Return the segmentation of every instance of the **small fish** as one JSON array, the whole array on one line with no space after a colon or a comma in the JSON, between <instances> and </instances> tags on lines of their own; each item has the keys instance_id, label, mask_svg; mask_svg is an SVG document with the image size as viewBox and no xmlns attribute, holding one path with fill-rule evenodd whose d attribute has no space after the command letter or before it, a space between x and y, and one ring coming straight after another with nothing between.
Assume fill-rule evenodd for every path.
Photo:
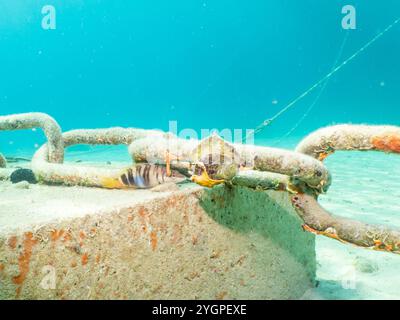
<instances>
[{"instance_id":1,"label":"small fish","mask_svg":"<svg viewBox=\"0 0 400 320\"><path fill-rule=\"evenodd\" d=\"M171 175L168 176L167 168L164 166L156 164L149 164L138 164L132 167L125 169L121 174L121 175L115 178L109 177L102 179L102 187L110 189L121 189L130 188L143 189L152 188L161 184L169 182L179 182L184 180L186 178L184 176L174 171L171 171Z\"/></svg>"}]
</instances>

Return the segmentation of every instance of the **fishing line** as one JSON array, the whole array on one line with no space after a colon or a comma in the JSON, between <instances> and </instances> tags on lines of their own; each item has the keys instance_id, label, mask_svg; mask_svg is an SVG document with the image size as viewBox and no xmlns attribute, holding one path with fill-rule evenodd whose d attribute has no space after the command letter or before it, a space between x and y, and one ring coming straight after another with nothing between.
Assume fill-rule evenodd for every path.
<instances>
[{"instance_id":1,"label":"fishing line","mask_svg":"<svg viewBox=\"0 0 400 320\"><path fill-rule=\"evenodd\" d=\"M255 136L254 135L261 131L266 127L296 104L299 101L323 83L348 63L350 62L371 45L380 38L387 32L395 26L400 20L398 17L394 22L387 26L383 31L379 33L353 54L332 70L327 74L308 89L296 98L283 108L271 118L265 120L260 124L250 133L246 135L246 137L241 141L243 142L248 139L251 135Z\"/></svg>"},{"instance_id":2,"label":"fishing line","mask_svg":"<svg viewBox=\"0 0 400 320\"><path fill-rule=\"evenodd\" d=\"M284 139L291 135L303 121L310 113L319 100L326 87L329 82L330 78L328 78L322 85L320 90L317 95L315 99L310 105L306 111L295 125L284 135L277 141L272 145L274 146L278 144ZM343 40L334 63L332 65L330 69L332 71L337 65L343 54L344 48L350 33L348 30Z\"/></svg>"}]
</instances>

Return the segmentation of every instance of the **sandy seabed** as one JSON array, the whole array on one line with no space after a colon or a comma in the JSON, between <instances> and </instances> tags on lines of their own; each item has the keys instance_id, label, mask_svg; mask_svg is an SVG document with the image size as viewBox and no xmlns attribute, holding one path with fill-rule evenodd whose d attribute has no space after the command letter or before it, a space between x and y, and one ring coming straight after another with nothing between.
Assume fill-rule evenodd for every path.
<instances>
[{"instance_id":1,"label":"sandy seabed","mask_svg":"<svg viewBox=\"0 0 400 320\"><path fill-rule=\"evenodd\" d=\"M374 224L384 224L400 228L400 159L398 155L375 152L339 152L327 159L326 163L333 176L333 183L327 194L320 197L320 203L332 213ZM317 237L316 248L318 264L317 275L319 286L314 290L306 295L307 298L330 299L400 299L400 255L364 249L342 244L324 237Z\"/></svg>"}]
</instances>

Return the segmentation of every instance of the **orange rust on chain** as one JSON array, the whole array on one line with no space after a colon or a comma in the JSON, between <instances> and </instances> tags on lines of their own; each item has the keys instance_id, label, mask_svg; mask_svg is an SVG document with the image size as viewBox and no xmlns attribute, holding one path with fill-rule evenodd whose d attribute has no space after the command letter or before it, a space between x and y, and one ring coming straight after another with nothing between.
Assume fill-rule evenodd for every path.
<instances>
[{"instance_id":1,"label":"orange rust on chain","mask_svg":"<svg viewBox=\"0 0 400 320\"><path fill-rule=\"evenodd\" d=\"M374 243L374 248L375 248L379 249L380 248L384 245L382 241L380 240L375 240L373 241Z\"/></svg>"},{"instance_id":2,"label":"orange rust on chain","mask_svg":"<svg viewBox=\"0 0 400 320\"><path fill-rule=\"evenodd\" d=\"M303 225L302 226L303 230L314 234L317 235L322 235L339 241L344 243L345 241L340 238L337 234L333 233L325 232L326 231L321 231L314 229L309 226L305 224Z\"/></svg>"},{"instance_id":3,"label":"orange rust on chain","mask_svg":"<svg viewBox=\"0 0 400 320\"><path fill-rule=\"evenodd\" d=\"M134 214L132 214L128 215L128 219L127 217L128 222L132 222L134 218L133 215Z\"/></svg>"},{"instance_id":4,"label":"orange rust on chain","mask_svg":"<svg viewBox=\"0 0 400 320\"><path fill-rule=\"evenodd\" d=\"M23 242L23 251L20 255L18 259L19 271L20 272L18 276L13 277L12 281L15 284L20 286L16 289L16 292L17 298L20 294L22 285L25 280L28 273L29 272L30 262L34 245L38 242L34 239L32 232L27 232L24 234L25 238Z\"/></svg>"},{"instance_id":5,"label":"orange rust on chain","mask_svg":"<svg viewBox=\"0 0 400 320\"><path fill-rule=\"evenodd\" d=\"M2 272L5 268L4 264L0 263L0 272Z\"/></svg>"},{"instance_id":6,"label":"orange rust on chain","mask_svg":"<svg viewBox=\"0 0 400 320\"><path fill-rule=\"evenodd\" d=\"M400 136L395 133L391 133L393 134L388 134L377 136L375 136L371 138L371 142L375 149L383 151L388 152L400 153Z\"/></svg>"},{"instance_id":7,"label":"orange rust on chain","mask_svg":"<svg viewBox=\"0 0 400 320\"><path fill-rule=\"evenodd\" d=\"M11 249L15 249L17 244L17 237L15 236L11 236L8 240L8 245Z\"/></svg>"},{"instance_id":8,"label":"orange rust on chain","mask_svg":"<svg viewBox=\"0 0 400 320\"><path fill-rule=\"evenodd\" d=\"M320 235L321 233L321 231L319 231L308 226L309 225L303 224L302 226L303 230L314 234L316 235Z\"/></svg>"},{"instance_id":9,"label":"orange rust on chain","mask_svg":"<svg viewBox=\"0 0 400 320\"><path fill-rule=\"evenodd\" d=\"M88 259L89 257L88 253L84 253L81 258L81 262L83 266L87 264L88 263Z\"/></svg>"},{"instance_id":10,"label":"orange rust on chain","mask_svg":"<svg viewBox=\"0 0 400 320\"><path fill-rule=\"evenodd\" d=\"M372 249L377 251L394 252L397 247L397 245L387 244L380 240L374 240L374 247L373 245Z\"/></svg>"},{"instance_id":11,"label":"orange rust on chain","mask_svg":"<svg viewBox=\"0 0 400 320\"><path fill-rule=\"evenodd\" d=\"M82 248L83 244L83 241L86 237L86 235L84 231L80 231L79 234L80 242L79 240L79 244Z\"/></svg>"},{"instance_id":12,"label":"orange rust on chain","mask_svg":"<svg viewBox=\"0 0 400 320\"><path fill-rule=\"evenodd\" d=\"M322 162L323 161L332 153L323 152L318 155L318 160Z\"/></svg>"},{"instance_id":13,"label":"orange rust on chain","mask_svg":"<svg viewBox=\"0 0 400 320\"><path fill-rule=\"evenodd\" d=\"M150 234L150 239L151 247L153 251L157 248L158 239L157 238L157 233L156 231L152 231Z\"/></svg>"},{"instance_id":14,"label":"orange rust on chain","mask_svg":"<svg viewBox=\"0 0 400 320\"><path fill-rule=\"evenodd\" d=\"M70 266L73 268L75 268L77 266L77 262L76 261L72 261Z\"/></svg>"},{"instance_id":15,"label":"orange rust on chain","mask_svg":"<svg viewBox=\"0 0 400 320\"><path fill-rule=\"evenodd\" d=\"M95 259L96 263L99 263L101 259L101 255L99 254L97 254Z\"/></svg>"},{"instance_id":16,"label":"orange rust on chain","mask_svg":"<svg viewBox=\"0 0 400 320\"><path fill-rule=\"evenodd\" d=\"M386 245L385 246L385 250L388 251L393 251L394 249L393 245L388 244Z\"/></svg>"},{"instance_id":17,"label":"orange rust on chain","mask_svg":"<svg viewBox=\"0 0 400 320\"><path fill-rule=\"evenodd\" d=\"M302 227L304 231L307 231L317 235L322 235L339 241L343 243L354 245L356 245L352 243L344 240L340 238L337 234L333 234L328 232L320 231L314 229L304 224ZM374 240L374 245L368 248L378 251L390 252L394 252L397 246L394 246L390 244L385 244L383 241L379 240Z\"/></svg>"},{"instance_id":18,"label":"orange rust on chain","mask_svg":"<svg viewBox=\"0 0 400 320\"><path fill-rule=\"evenodd\" d=\"M55 230L51 231L51 240L54 242L61 238L64 234L64 230L62 229L58 230Z\"/></svg>"}]
</instances>

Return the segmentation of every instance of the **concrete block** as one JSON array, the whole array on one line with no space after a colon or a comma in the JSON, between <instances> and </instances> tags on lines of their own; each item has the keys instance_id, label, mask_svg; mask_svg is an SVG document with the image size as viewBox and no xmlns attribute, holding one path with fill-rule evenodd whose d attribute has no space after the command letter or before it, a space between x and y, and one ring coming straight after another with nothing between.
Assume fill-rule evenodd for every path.
<instances>
[{"instance_id":1,"label":"concrete block","mask_svg":"<svg viewBox=\"0 0 400 320\"><path fill-rule=\"evenodd\" d=\"M219 186L209 191L190 184L176 191L164 192L155 192L148 190L107 190L88 188L33 185L28 189L15 189L10 183L2 182L0 188L0 299L298 299L314 284L316 265L314 235L302 231L301 221L291 206L288 193L279 191L258 191L242 187L232 187Z\"/></svg>"}]
</instances>

